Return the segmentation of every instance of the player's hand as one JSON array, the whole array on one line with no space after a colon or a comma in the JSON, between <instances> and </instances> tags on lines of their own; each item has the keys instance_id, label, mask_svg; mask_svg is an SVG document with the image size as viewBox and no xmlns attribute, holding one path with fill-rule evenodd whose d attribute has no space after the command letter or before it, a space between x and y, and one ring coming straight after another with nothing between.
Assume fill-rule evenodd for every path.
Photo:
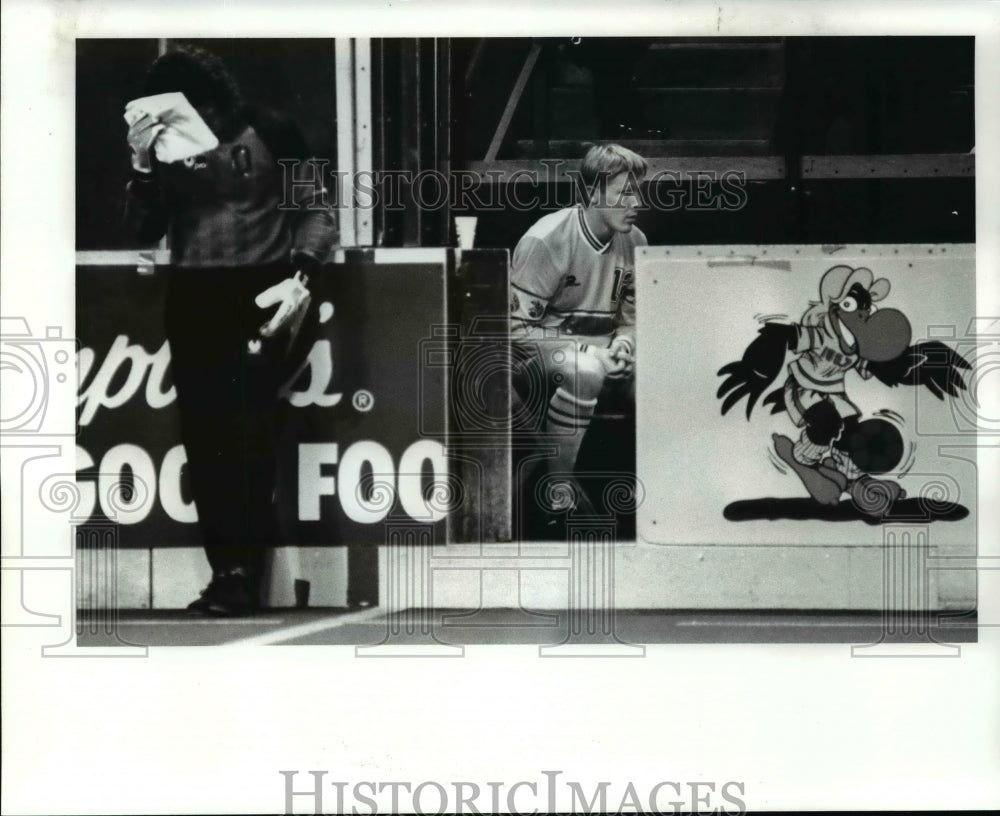
<instances>
[{"instance_id":1,"label":"player's hand","mask_svg":"<svg viewBox=\"0 0 1000 816\"><path fill-rule=\"evenodd\" d=\"M150 153L155 142L166 126L148 114L144 114L133 122L128 131L127 139L132 155L132 165L135 170L147 173L151 172L152 168Z\"/></svg>"},{"instance_id":2,"label":"player's hand","mask_svg":"<svg viewBox=\"0 0 1000 816\"><path fill-rule=\"evenodd\" d=\"M610 348L590 347L588 352L598 358L604 367L606 376L612 378L619 378L626 375L626 367L627 363L614 357Z\"/></svg>"},{"instance_id":3,"label":"player's hand","mask_svg":"<svg viewBox=\"0 0 1000 816\"><path fill-rule=\"evenodd\" d=\"M263 324L260 329L261 337L269 338L287 329L294 338L301 326L312 297L306 286L307 280L301 272L296 272L294 276L279 282L259 294L255 298L255 303L259 308L264 309L277 305L277 309L271 319Z\"/></svg>"},{"instance_id":4,"label":"player's hand","mask_svg":"<svg viewBox=\"0 0 1000 816\"><path fill-rule=\"evenodd\" d=\"M636 360L632 345L627 339L620 337L614 339L609 348L612 358L624 363L624 374L629 375L633 373Z\"/></svg>"}]
</instances>

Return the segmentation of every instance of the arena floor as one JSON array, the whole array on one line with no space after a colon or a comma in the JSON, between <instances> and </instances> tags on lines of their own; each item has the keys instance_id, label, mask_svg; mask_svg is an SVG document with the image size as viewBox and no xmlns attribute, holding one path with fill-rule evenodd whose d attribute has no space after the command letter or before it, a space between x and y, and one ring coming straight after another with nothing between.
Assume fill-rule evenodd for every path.
<instances>
[{"instance_id":1,"label":"arena floor","mask_svg":"<svg viewBox=\"0 0 1000 816\"><path fill-rule=\"evenodd\" d=\"M122 645L157 647L287 645L350 645L419 654L420 650L454 652L460 645L537 645L572 649L579 646L582 654L609 650L627 654L641 654L641 644L744 643L835 643L892 648L948 651L952 644L977 642L977 622L974 614L932 613L890 627L881 612L644 610L622 610L590 622L566 611L527 611L518 609L450 610L408 610L391 614L375 607L366 609L317 609L271 610L243 619L197 617L182 611L123 611L114 619L105 615L93 620L82 617L77 621L78 647Z\"/></svg>"}]
</instances>

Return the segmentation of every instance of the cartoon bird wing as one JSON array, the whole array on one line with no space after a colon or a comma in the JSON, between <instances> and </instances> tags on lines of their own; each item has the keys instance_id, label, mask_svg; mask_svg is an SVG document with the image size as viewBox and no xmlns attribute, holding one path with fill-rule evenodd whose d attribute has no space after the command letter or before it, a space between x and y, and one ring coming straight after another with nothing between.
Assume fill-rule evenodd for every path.
<instances>
[{"instance_id":1,"label":"cartoon bird wing","mask_svg":"<svg viewBox=\"0 0 1000 816\"><path fill-rule=\"evenodd\" d=\"M868 361L868 370L881 382L891 387L902 385L924 385L939 399L944 400L944 394L954 397L966 387L962 372L971 368L971 364L961 355L940 341L927 341L910 346L897 358L883 362Z\"/></svg>"},{"instance_id":2,"label":"cartoon bird wing","mask_svg":"<svg viewBox=\"0 0 1000 816\"><path fill-rule=\"evenodd\" d=\"M793 325L774 323L766 323L759 331L758 336L749 345L740 360L732 362L722 367L716 374L726 377L715 395L723 401L721 411L723 415L746 395L747 399L746 414L748 420L757 401L779 373L784 362L786 350L794 348L797 340L797 328Z\"/></svg>"}]
</instances>

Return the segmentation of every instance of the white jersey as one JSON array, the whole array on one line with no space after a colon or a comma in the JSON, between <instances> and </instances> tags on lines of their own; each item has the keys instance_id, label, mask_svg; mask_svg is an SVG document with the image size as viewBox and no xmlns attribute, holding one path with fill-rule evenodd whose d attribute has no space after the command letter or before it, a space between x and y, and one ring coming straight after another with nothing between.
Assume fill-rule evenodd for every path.
<instances>
[{"instance_id":1,"label":"white jersey","mask_svg":"<svg viewBox=\"0 0 1000 816\"><path fill-rule=\"evenodd\" d=\"M634 248L647 245L646 236L636 226L628 233L614 232L606 242L598 241L587 224L580 205L547 215L534 224L518 243L513 255L511 275L511 332L513 340L522 342L549 336L618 337L626 337L634 344L635 309Z\"/></svg>"},{"instance_id":2,"label":"white jersey","mask_svg":"<svg viewBox=\"0 0 1000 816\"><path fill-rule=\"evenodd\" d=\"M844 352L839 338L829 323L827 315L822 322L812 326L798 325L795 352L801 355L789 364L789 373L802 388L824 393L839 393L845 391L844 374L855 368L864 379L870 377L865 361L860 358L856 351Z\"/></svg>"}]
</instances>

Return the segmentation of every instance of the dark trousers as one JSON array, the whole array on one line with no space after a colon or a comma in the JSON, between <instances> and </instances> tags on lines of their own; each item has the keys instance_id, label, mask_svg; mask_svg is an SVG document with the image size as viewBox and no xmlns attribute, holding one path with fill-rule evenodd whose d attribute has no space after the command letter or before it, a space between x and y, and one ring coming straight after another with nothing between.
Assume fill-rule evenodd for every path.
<instances>
[{"instance_id":1,"label":"dark trousers","mask_svg":"<svg viewBox=\"0 0 1000 816\"><path fill-rule=\"evenodd\" d=\"M309 315L294 348L289 353L287 336L262 341L258 330L272 312L259 309L253 301L256 294L292 274L287 265L247 268L171 269L166 301L165 322L191 487L208 560L215 571L241 567L259 581L267 549L279 540L273 497L276 484L276 429L279 391L306 354L315 336L315 311Z\"/></svg>"}]
</instances>

